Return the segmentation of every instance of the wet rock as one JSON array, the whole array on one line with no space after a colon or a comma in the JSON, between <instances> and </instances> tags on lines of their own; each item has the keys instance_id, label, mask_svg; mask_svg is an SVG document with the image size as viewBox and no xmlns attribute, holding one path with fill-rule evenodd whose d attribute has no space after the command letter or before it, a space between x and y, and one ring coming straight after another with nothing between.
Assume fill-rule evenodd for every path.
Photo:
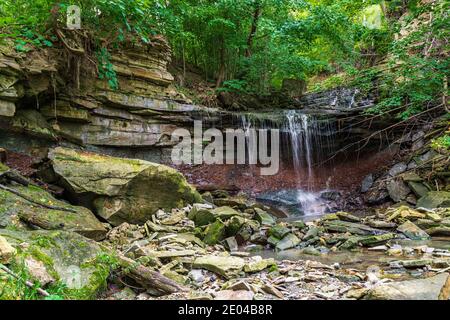
<instances>
[{"instance_id":1,"label":"wet rock","mask_svg":"<svg viewBox=\"0 0 450 320\"><path fill-rule=\"evenodd\" d=\"M306 225L304 221L300 220L296 221L291 222L291 225L301 230L306 228Z\"/></svg>"},{"instance_id":2,"label":"wet rock","mask_svg":"<svg viewBox=\"0 0 450 320\"><path fill-rule=\"evenodd\" d=\"M8 264L16 253L16 251L9 243L4 237L0 236L0 263L4 264Z\"/></svg>"},{"instance_id":3,"label":"wet rock","mask_svg":"<svg viewBox=\"0 0 450 320\"><path fill-rule=\"evenodd\" d=\"M195 259L192 266L194 268L198 268L205 269L211 271L228 278L235 276L243 270L245 263L244 259L238 257L228 256L220 256L209 255L205 256L202 256Z\"/></svg>"},{"instance_id":4,"label":"wet rock","mask_svg":"<svg viewBox=\"0 0 450 320\"><path fill-rule=\"evenodd\" d=\"M325 191L320 194L320 196L321 198L327 200L334 201L338 200L341 196L341 193L337 191Z\"/></svg>"},{"instance_id":5,"label":"wet rock","mask_svg":"<svg viewBox=\"0 0 450 320\"><path fill-rule=\"evenodd\" d=\"M371 226L369 227L384 229L389 229L397 227L397 224L393 222L389 222L382 220L373 220L371 219L367 221L367 225Z\"/></svg>"},{"instance_id":6,"label":"wet rock","mask_svg":"<svg viewBox=\"0 0 450 320\"><path fill-rule=\"evenodd\" d=\"M354 222L360 222L361 220L362 219L346 212L337 212L336 215L339 219L343 221Z\"/></svg>"},{"instance_id":7,"label":"wet rock","mask_svg":"<svg viewBox=\"0 0 450 320\"><path fill-rule=\"evenodd\" d=\"M213 215L217 218L221 219L223 221L227 220L233 217L234 216L238 216L242 214L229 206L222 206L224 207L219 207L212 210Z\"/></svg>"},{"instance_id":8,"label":"wet rock","mask_svg":"<svg viewBox=\"0 0 450 320\"><path fill-rule=\"evenodd\" d=\"M94 215L91 211L86 208L73 206L55 198L48 192L36 186L30 185L28 187L22 186L16 186L11 188L36 202L60 208L64 208L66 210L56 210L35 204L31 205L31 203L23 198L8 191L4 190L0 190L0 218L5 215L11 216L16 215L23 221L30 225L36 226L46 230L64 230L73 231L92 239L97 240L101 240L105 238L107 231L103 225Z\"/></svg>"},{"instance_id":9,"label":"wet rock","mask_svg":"<svg viewBox=\"0 0 450 320\"><path fill-rule=\"evenodd\" d=\"M342 249L351 249L359 245L364 246L374 246L379 245L388 241L395 238L395 235L391 233L387 233L379 235L361 236L353 236L348 238L348 240L343 243L340 247Z\"/></svg>"},{"instance_id":10,"label":"wet rock","mask_svg":"<svg viewBox=\"0 0 450 320\"><path fill-rule=\"evenodd\" d=\"M431 236L450 236L450 227L448 226L437 226L439 227L434 227L427 229L426 228L426 233L430 235Z\"/></svg>"},{"instance_id":11,"label":"wet rock","mask_svg":"<svg viewBox=\"0 0 450 320\"><path fill-rule=\"evenodd\" d=\"M378 300L438 300L441 294L442 289L445 287L449 274L447 273L443 273L436 276L424 279L396 282L378 286L371 290L366 297L367 299Z\"/></svg>"},{"instance_id":12,"label":"wet rock","mask_svg":"<svg viewBox=\"0 0 450 320\"><path fill-rule=\"evenodd\" d=\"M267 243L271 245L272 247L276 247L276 246L280 241L280 239L273 236L271 236L267 239Z\"/></svg>"},{"instance_id":13,"label":"wet rock","mask_svg":"<svg viewBox=\"0 0 450 320\"><path fill-rule=\"evenodd\" d=\"M424 196L418 200L417 205L418 208L423 208L430 209L444 207L450 207L450 192L440 191L430 191Z\"/></svg>"},{"instance_id":14,"label":"wet rock","mask_svg":"<svg viewBox=\"0 0 450 320\"><path fill-rule=\"evenodd\" d=\"M285 250L296 247L300 242L300 239L295 235L291 233L287 235L276 244L276 249L280 251Z\"/></svg>"},{"instance_id":15,"label":"wet rock","mask_svg":"<svg viewBox=\"0 0 450 320\"><path fill-rule=\"evenodd\" d=\"M389 175L393 177L394 177L406 171L407 169L407 165L405 163L401 162L394 165L389 171Z\"/></svg>"},{"instance_id":16,"label":"wet rock","mask_svg":"<svg viewBox=\"0 0 450 320\"><path fill-rule=\"evenodd\" d=\"M197 203L203 201L198 193L186 180L182 174L175 170L166 166L141 160L123 159L57 147L49 153L52 167L59 179L59 183L63 186L75 197L81 199L84 195L89 194L94 196L92 203L99 215L114 225L118 225L123 222L128 222L138 224L144 224L158 209L169 210L176 208L181 208L188 204Z\"/></svg>"},{"instance_id":17,"label":"wet rock","mask_svg":"<svg viewBox=\"0 0 450 320\"><path fill-rule=\"evenodd\" d=\"M245 210L250 205L245 197L230 197L228 198L218 198L214 200L214 204L220 207L226 207L224 206L236 208L240 210Z\"/></svg>"},{"instance_id":18,"label":"wet rock","mask_svg":"<svg viewBox=\"0 0 450 320\"><path fill-rule=\"evenodd\" d=\"M363 224L354 223L345 221L336 220L334 221L323 221L323 227L327 230L333 232L338 232L343 233L348 232L352 234L362 235L366 235L383 233L384 232L370 227Z\"/></svg>"},{"instance_id":19,"label":"wet rock","mask_svg":"<svg viewBox=\"0 0 450 320\"><path fill-rule=\"evenodd\" d=\"M310 247L303 248L301 251L303 254L317 256L321 255L321 252L317 249L313 247L309 246Z\"/></svg>"},{"instance_id":20,"label":"wet rock","mask_svg":"<svg viewBox=\"0 0 450 320\"><path fill-rule=\"evenodd\" d=\"M390 197L393 201L398 202L404 200L411 191L405 183L401 180L397 179L392 179L387 185L387 189Z\"/></svg>"},{"instance_id":21,"label":"wet rock","mask_svg":"<svg viewBox=\"0 0 450 320\"><path fill-rule=\"evenodd\" d=\"M421 268L427 266L431 266L433 262L433 259L413 259L411 260L406 260L398 262L404 267L407 268Z\"/></svg>"},{"instance_id":22,"label":"wet rock","mask_svg":"<svg viewBox=\"0 0 450 320\"><path fill-rule=\"evenodd\" d=\"M305 241L307 241L318 236L320 229L316 226L313 225L309 226L308 230L304 236L302 240Z\"/></svg>"},{"instance_id":23,"label":"wet rock","mask_svg":"<svg viewBox=\"0 0 450 320\"><path fill-rule=\"evenodd\" d=\"M410 221L406 221L396 229L402 233L410 239L413 240L425 240L430 238L430 236L424 231L420 229L420 228Z\"/></svg>"},{"instance_id":24,"label":"wet rock","mask_svg":"<svg viewBox=\"0 0 450 320\"><path fill-rule=\"evenodd\" d=\"M366 194L365 199L368 204L375 205L381 204L385 202L386 202L389 197L389 195L388 191L381 186L369 190Z\"/></svg>"},{"instance_id":25,"label":"wet rock","mask_svg":"<svg viewBox=\"0 0 450 320\"><path fill-rule=\"evenodd\" d=\"M363 180L361 186L361 191L362 193L366 193L372 187L374 182L374 178L372 174L368 174Z\"/></svg>"},{"instance_id":26,"label":"wet rock","mask_svg":"<svg viewBox=\"0 0 450 320\"><path fill-rule=\"evenodd\" d=\"M214 299L217 300L253 300L255 294L251 291L237 290L239 291L231 290L223 290L218 292L214 293Z\"/></svg>"},{"instance_id":27,"label":"wet rock","mask_svg":"<svg viewBox=\"0 0 450 320\"><path fill-rule=\"evenodd\" d=\"M258 208L255 208L256 215L255 216L256 220L260 222L262 226L263 225L268 225L270 226L275 224L276 222L274 218L268 213L265 211Z\"/></svg>"},{"instance_id":28,"label":"wet rock","mask_svg":"<svg viewBox=\"0 0 450 320\"><path fill-rule=\"evenodd\" d=\"M290 232L289 228L286 227L282 225L278 224L278 225L272 227L269 231L269 235L279 239L281 239Z\"/></svg>"}]
</instances>

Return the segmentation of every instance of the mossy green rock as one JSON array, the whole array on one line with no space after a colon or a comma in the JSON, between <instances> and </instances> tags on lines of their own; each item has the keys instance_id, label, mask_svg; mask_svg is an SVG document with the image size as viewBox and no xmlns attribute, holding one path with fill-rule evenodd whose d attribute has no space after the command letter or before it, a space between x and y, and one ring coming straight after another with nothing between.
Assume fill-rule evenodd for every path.
<instances>
[{"instance_id":1,"label":"mossy green rock","mask_svg":"<svg viewBox=\"0 0 450 320\"><path fill-rule=\"evenodd\" d=\"M246 221L245 218L244 218L240 216L234 216L229 220L227 221L226 230L227 237L228 236L235 236L239 231L242 227Z\"/></svg>"},{"instance_id":2,"label":"mossy green rock","mask_svg":"<svg viewBox=\"0 0 450 320\"><path fill-rule=\"evenodd\" d=\"M291 233L287 235L277 243L276 248L276 249L281 251L296 247L300 242L300 239L295 235Z\"/></svg>"},{"instance_id":3,"label":"mossy green rock","mask_svg":"<svg viewBox=\"0 0 450 320\"><path fill-rule=\"evenodd\" d=\"M426 240L430 238L430 236L411 221L406 221L396 229L402 233L410 239L413 240Z\"/></svg>"},{"instance_id":4,"label":"mossy green rock","mask_svg":"<svg viewBox=\"0 0 450 320\"><path fill-rule=\"evenodd\" d=\"M47 271L56 281L64 284L67 288L64 295L69 298L78 299L92 299L96 297L99 292L106 288L106 281L110 271L110 261L106 258L107 256L95 242L90 241L82 236L72 232L64 231L47 231L43 230L35 231L16 231L4 229L0 229L0 236L4 237L17 251L16 260L18 264L24 258L31 257L35 260L43 263ZM22 243L27 243L27 246L23 246Z\"/></svg>"},{"instance_id":5,"label":"mossy green rock","mask_svg":"<svg viewBox=\"0 0 450 320\"><path fill-rule=\"evenodd\" d=\"M430 192L429 192L424 196L418 200L417 205L418 208L423 207L421 208L432 209L442 207L450 207L450 192L440 191L432 191Z\"/></svg>"},{"instance_id":6,"label":"mossy green rock","mask_svg":"<svg viewBox=\"0 0 450 320\"><path fill-rule=\"evenodd\" d=\"M217 217L213 214L212 209L200 204L194 204L193 208L189 211L188 218L194 222L196 226L202 226L207 225L215 221Z\"/></svg>"},{"instance_id":7,"label":"mossy green rock","mask_svg":"<svg viewBox=\"0 0 450 320\"><path fill-rule=\"evenodd\" d=\"M225 235L225 224L220 220L216 220L216 221L208 226L205 232L205 236L203 240L204 243L211 245L217 244L219 242L224 239Z\"/></svg>"},{"instance_id":8,"label":"mossy green rock","mask_svg":"<svg viewBox=\"0 0 450 320\"><path fill-rule=\"evenodd\" d=\"M202 202L200 194L186 180L184 176L175 169L162 165L140 160L118 158L58 147L50 151L49 156L54 171L59 178L59 184L66 188L74 196L91 202L99 215L115 226L125 222L136 224L144 224L158 209L169 210L176 208L180 208L190 204Z\"/></svg>"},{"instance_id":9,"label":"mossy green rock","mask_svg":"<svg viewBox=\"0 0 450 320\"><path fill-rule=\"evenodd\" d=\"M4 226L11 224L11 217L18 216L22 221L46 230L63 230L72 231L95 240L101 240L105 238L107 231L103 225L94 215L91 211L86 208L73 206L56 199L46 191L38 187L30 186L20 186L10 187L36 202L67 209L72 211L54 210L32 203L17 195L8 191L0 189L0 224Z\"/></svg>"},{"instance_id":10,"label":"mossy green rock","mask_svg":"<svg viewBox=\"0 0 450 320\"><path fill-rule=\"evenodd\" d=\"M282 225L275 225L277 226L273 226L269 231L269 235L279 239L281 239L291 231L286 227Z\"/></svg>"},{"instance_id":11,"label":"mossy green rock","mask_svg":"<svg viewBox=\"0 0 450 320\"><path fill-rule=\"evenodd\" d=\"M263 210L258 208L254 208L254 209L256 213L255 217L257 221L258 221L262 224L260 225L274 225L276 222L274 218L270 214Z\"/></svg>"}]
</instances>

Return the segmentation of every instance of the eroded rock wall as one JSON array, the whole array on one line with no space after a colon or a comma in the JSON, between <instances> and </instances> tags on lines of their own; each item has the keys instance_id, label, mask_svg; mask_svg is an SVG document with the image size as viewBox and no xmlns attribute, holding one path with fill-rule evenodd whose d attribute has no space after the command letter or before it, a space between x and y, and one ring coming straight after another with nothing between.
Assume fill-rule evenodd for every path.
<instances>
[{"instance_id":1,"label":"eroded rock wall","mask_svg":"<svg viewBox=\"0 0 450 320\"><path fill-rule=\"evenodd\" d=\"M77 86L70 86L67 82L67 70L74 70L67 67L68 61L64 60L63 49L51 49L34 51L27 53L16 53L12 44L0 47L0 116L2 145L7 143L6 147L20 149L20 139L28 139L47 140L49 145L62 141L93 148L109 149L111 154L117 147L160 150L173 145L169 136L177 127L190 124L195 116L201 116L204 109L193 104L182 94L178 92L173 84L174 77L166 70L171 58L170 48L164 38L155 37L149 46L129 45L125 48L112 52L110 60L117 75L118 89L111 89L107 81L98 78L88 61L83 60ZM158 160L161 156L157 155L150 160Z\"/></svg>"}]
</instances>

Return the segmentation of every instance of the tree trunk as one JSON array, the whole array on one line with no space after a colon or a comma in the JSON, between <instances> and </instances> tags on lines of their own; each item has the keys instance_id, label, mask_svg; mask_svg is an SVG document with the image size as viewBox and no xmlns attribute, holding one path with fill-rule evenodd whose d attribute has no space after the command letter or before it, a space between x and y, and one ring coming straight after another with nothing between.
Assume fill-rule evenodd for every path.
<instances>
[{"instance_id":1,"label":"tree trunk","mask_svg":"<svg viewBox=\"0 0 450 320\"><path fill-rule=\"evenodd\" d=\"M254 38L257 32L258 23L261 13L261 4L259 0L255 0L255 6L253 15L253 19L250 32L247 41L247 48L245 54L246 57L250 57L252 53L251 51L253 43Z\"/></svg>"}]
</instances>

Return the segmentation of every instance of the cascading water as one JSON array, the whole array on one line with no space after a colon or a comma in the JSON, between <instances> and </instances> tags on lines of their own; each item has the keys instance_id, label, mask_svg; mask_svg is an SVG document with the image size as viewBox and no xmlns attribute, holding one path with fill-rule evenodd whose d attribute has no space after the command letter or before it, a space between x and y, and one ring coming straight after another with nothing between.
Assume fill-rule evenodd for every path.
<instances>
[{"instance_id":1,"label":"cascading water","mask_svg":"<svg viewBox=\"0 0 450 320\"><path fill-rule=\"evenodd\" d=\"M289 203L289 207L298 206L300 211L305 215L319 215L324 213L326 209L326 204L320 196L321 192L317 191L318 186L315 183L314 174L316 162L320 161L323 154L328 154L332 145L335 130L328 120L319 120L315 116L307 114L297 110L287 110L278 121L266 121L246 115L242 115L240 120L242 127L246 133L247 151L249 156L252 154L248 142L251 137L250 133L252 128L257 129L264 129L277 128L288 137L288 141L280 146L281 152L286 153L284 149L290 149L293 168L296 176L297 186L296 190L286 191L287 190L261 196L267 200L272 197L279 200L283 198L283 201Z\"/></svg>"}]
</instances>

